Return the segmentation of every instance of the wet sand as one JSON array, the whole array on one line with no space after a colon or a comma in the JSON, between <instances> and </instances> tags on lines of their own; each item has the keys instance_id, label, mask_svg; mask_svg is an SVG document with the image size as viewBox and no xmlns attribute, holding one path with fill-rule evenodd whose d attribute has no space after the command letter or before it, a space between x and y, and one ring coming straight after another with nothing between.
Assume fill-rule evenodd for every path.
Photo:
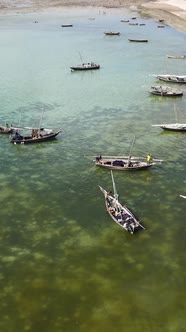
<instances>
[{"instance_id":1,"label":"wet sand","mask_svg":"<svg viewBox=\"0 0 186 332\"><path fill-rule=\"evenodd\" d=\"M122 10L122 8L129 8L132 10L139 11L140 14L154 18L159 20L164 20L164 23L173 27L181 31L186 31L186 0L162 0L158 1L138 0L82 0L1 0L0 5L0 14L16 14L32 12L56 10L58 11L63 10L68 7L69 9L73 7L74 10L78 7L94 7L101 8L107 12L108 11Z\"/></svg>"}]
</instances>

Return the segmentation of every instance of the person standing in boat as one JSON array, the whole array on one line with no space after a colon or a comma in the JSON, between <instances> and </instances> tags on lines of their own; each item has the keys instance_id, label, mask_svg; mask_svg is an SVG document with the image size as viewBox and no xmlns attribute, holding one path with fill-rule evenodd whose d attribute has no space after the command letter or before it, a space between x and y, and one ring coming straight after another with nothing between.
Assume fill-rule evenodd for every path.
<instances>
[{"instance_id":1,"label":"person standing in boat","mask_svg":"<svg viewBox=\"0 0 186 332\"><path fill-rule=\"evenodd\" d=\"M148 154L147 157L147 163L150 163L152 160L152 158L150 154Z\"/></svg>"}]
</instances>

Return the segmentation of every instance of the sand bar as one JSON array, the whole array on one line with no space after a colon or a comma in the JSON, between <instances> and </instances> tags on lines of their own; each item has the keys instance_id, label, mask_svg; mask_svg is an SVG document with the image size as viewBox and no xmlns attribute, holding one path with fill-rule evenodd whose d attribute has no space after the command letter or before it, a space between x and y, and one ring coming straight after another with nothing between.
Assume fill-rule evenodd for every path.
<instances>
[{"instance_id":1,"label":"sand bar","mask_svg":"<svg viewBox=\"0 0 186 332\"><path fill-rule=\"evenodd\" d=\"M102 8L106 11L116 10L122 10L122 8L127 8L131 10L139 11L142 15L147 15L153 18L158 19L164 20L164 23L173 27L181 31L186 32L186 0L159 0L155 1L141 0L1 0L0 5L0 14L16 14L32 12L56 10L60 11L64 9L64 7L68 8L75 7L74 10L77 7L97 7Z\"/></svg>"}]
</instances>

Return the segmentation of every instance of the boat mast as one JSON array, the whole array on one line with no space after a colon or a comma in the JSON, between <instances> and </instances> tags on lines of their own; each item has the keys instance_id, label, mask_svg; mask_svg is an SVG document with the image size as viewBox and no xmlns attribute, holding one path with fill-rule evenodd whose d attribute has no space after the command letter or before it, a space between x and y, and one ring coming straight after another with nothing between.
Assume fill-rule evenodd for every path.
<instances>
[{"instance_id":1,"label":"boat mast","mask_svg":"<svg viewBox=\"0 0 186 332\"><path fill-rule=\"evenodd\" d=\"M44 111L44 107L42 113L39 124L39 132L41 128L41 124L43 119Z\"/></svg>"},{"instance_id":2,"label":"boat mast","mask_svg":"<svg viewBox=\"0 0 186 332\"><path fill-rule=\"evenodd\" d=\"M118 199L118 195L116 189L116 187L113 174L112 169L111 171L111 175L113 186L114 196L117 201Z\"/></svg>"},{"instance_id":3,"label":"boat mast","mask_svg":"<svg viewBox=\"0 0 186 332\"><path fill-rule=\"evenodd\" d=\"M134 136L131 146L128 158L128 163L129 163L131 156L133 146L135 142L135 136Z\"/></svg>"}]
</instances>

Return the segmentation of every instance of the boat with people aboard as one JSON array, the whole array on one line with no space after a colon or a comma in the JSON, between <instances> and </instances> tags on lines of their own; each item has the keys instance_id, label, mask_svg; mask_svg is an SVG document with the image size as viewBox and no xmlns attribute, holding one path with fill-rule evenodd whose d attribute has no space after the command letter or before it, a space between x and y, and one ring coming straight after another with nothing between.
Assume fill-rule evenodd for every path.
<instances>
[{"instance_id":1,"label":"boat with people aboard","mask_svg":"<svg viewBox=\"0 0 186 332\"><path fill-rule=\"evenodd\" d=\"M79 65L75 66L72 66L70 67L71 71L82 71L91 70L95 70L100 69L100 65L93 62L89 62L87 63L83 63Z\"/></svg>"},{"instance_id":2,"label":"boat with people aboard","mask_svg":"<svg viewBox=\"0 0 186 332\"><path fill-rule=\"evenodd\" d=\"M144 170L148 169L153 166L157 164L157 162L153 161L152 158L148 161L144 159L145 160L141 160L141 158L131 157L114 157L105 157L100 155L96 157L95 165L101 168L103 168L111 170L125 171L129 171Z\"/></svg>"},{"instance_id":3,"label":"boat with people aboard","mask_svg":"<svg viewBox=\"0 0 186 332\"><path fill-rule=\"evenodd\" d=\"M10 142L14 144L26 144L39 143L47 141L50 141L56 138L56 137L61 131L62 130L58 130L43 128L23 127L17 127L19 128L14 128L14 132L12 136L10 138ZM21 132L22 131L25 133L21 134Z\"/></svg>"},{"instance_id":4,"label":"boat with people aboard","mask_svg":"<svg viewBox=\"0 0 186 332\"><path fill-rule=\"evenodd\" d=\"M170 124L161 124L151 125L154 127L159 127L165 130L169 131L184 132L186 131L186 124L174 123Z\"/></svg>"},{"instance_id":5,"label":"boat with people aboard","mask_svg":"<svg viewBox=\"0 0 186 332\"><path fill-rule=\"evenodd\" d=\"M118 35L116 36L120 35L120 32L115 32L109 31L111 32L104 32L105 35L109 36L113 36Z\"/></svg>"},{"instance_id":6,"label":"boat with people aboard","mask_svg":"<svg viewBox=\"0 0 186 332\"><path fill-rule=\"evenodd\" d=\"M186 59L186 55L167 55L167 58L172 59Z\"/></svg>"},{"instance_id":7,"label":"boat with people aboard","mask_svg":"<svg viewBox=\"0 0 186 332\"><path fill-rule=\"evenodd\" d=\"M133 42L148 42L148 40L146 39L128 39L128 41Z\"/></svg>"},{"instance_id":8,"label":"boat with people aboard","mask_svg":"<svg viewBox=\"0 0 186 332\"><path fill-rule=\"evenodd\" d=\"M151 90L148 92L153 95L154 95L170 97L181 96L183 95L183 91L168 87L169 86L163 86L159 85L157 86L151 86Z\"/></svg>"},{"instance_id":9,"label":"boat with people aboard","mask_svg":"<svg viewBox=\"0 0 186 332\"><path fill-rule=\"evenodd\" d=\"M8 134L12 133L14 128L12 127L14 126L10 125L8 123L4 125L0 125L0 134Z\"/></svg>"},{"instance_id":10,"label":"boat with people aboard","mask_svg":"<svg viewBox=\"0 0 186 332\"><path fill-rule=\"evenodd\" d=\"M146 170L153 166L162 162L162 160L157 159L153 159L151 155L149 153L145 158L143 157L138 157L132 156L132 151L135 141L135 135L131 144L130 149L128 156L105 156L99 155L101 156L96 156L95 160L95 165L99 167L111 170L126 171Z\"/></svg>"},{"instance_id":11,"label":"boat with people aboard","mask_svg":"<svg viewBox=\"0 0 186 332\"><path fill-rule=\"evenodd\" d=\"M142 229L144 230L145 228L136 218L132 212L125 206L127 205L123 205L119 202L113 175L112 170L111 173L113 188L113 195L112 192L108 192L100 186L99 187L103 194L104 194L106 209L110 216L115 222L118 225L125 230L131 234L133 234L138 230Z\"/></svg>"},{"instance_id":12,"label":"boat with people aboard","mask_svg":"<svg viewBox=\"0 0 186 332\"><path fill-rule=\"evenodd\" d=\"M184 75L156 75L156 78L159 80L172 83L179 83L183 84L186 83L186 76Z\"/></svg>"}]
</instances>

